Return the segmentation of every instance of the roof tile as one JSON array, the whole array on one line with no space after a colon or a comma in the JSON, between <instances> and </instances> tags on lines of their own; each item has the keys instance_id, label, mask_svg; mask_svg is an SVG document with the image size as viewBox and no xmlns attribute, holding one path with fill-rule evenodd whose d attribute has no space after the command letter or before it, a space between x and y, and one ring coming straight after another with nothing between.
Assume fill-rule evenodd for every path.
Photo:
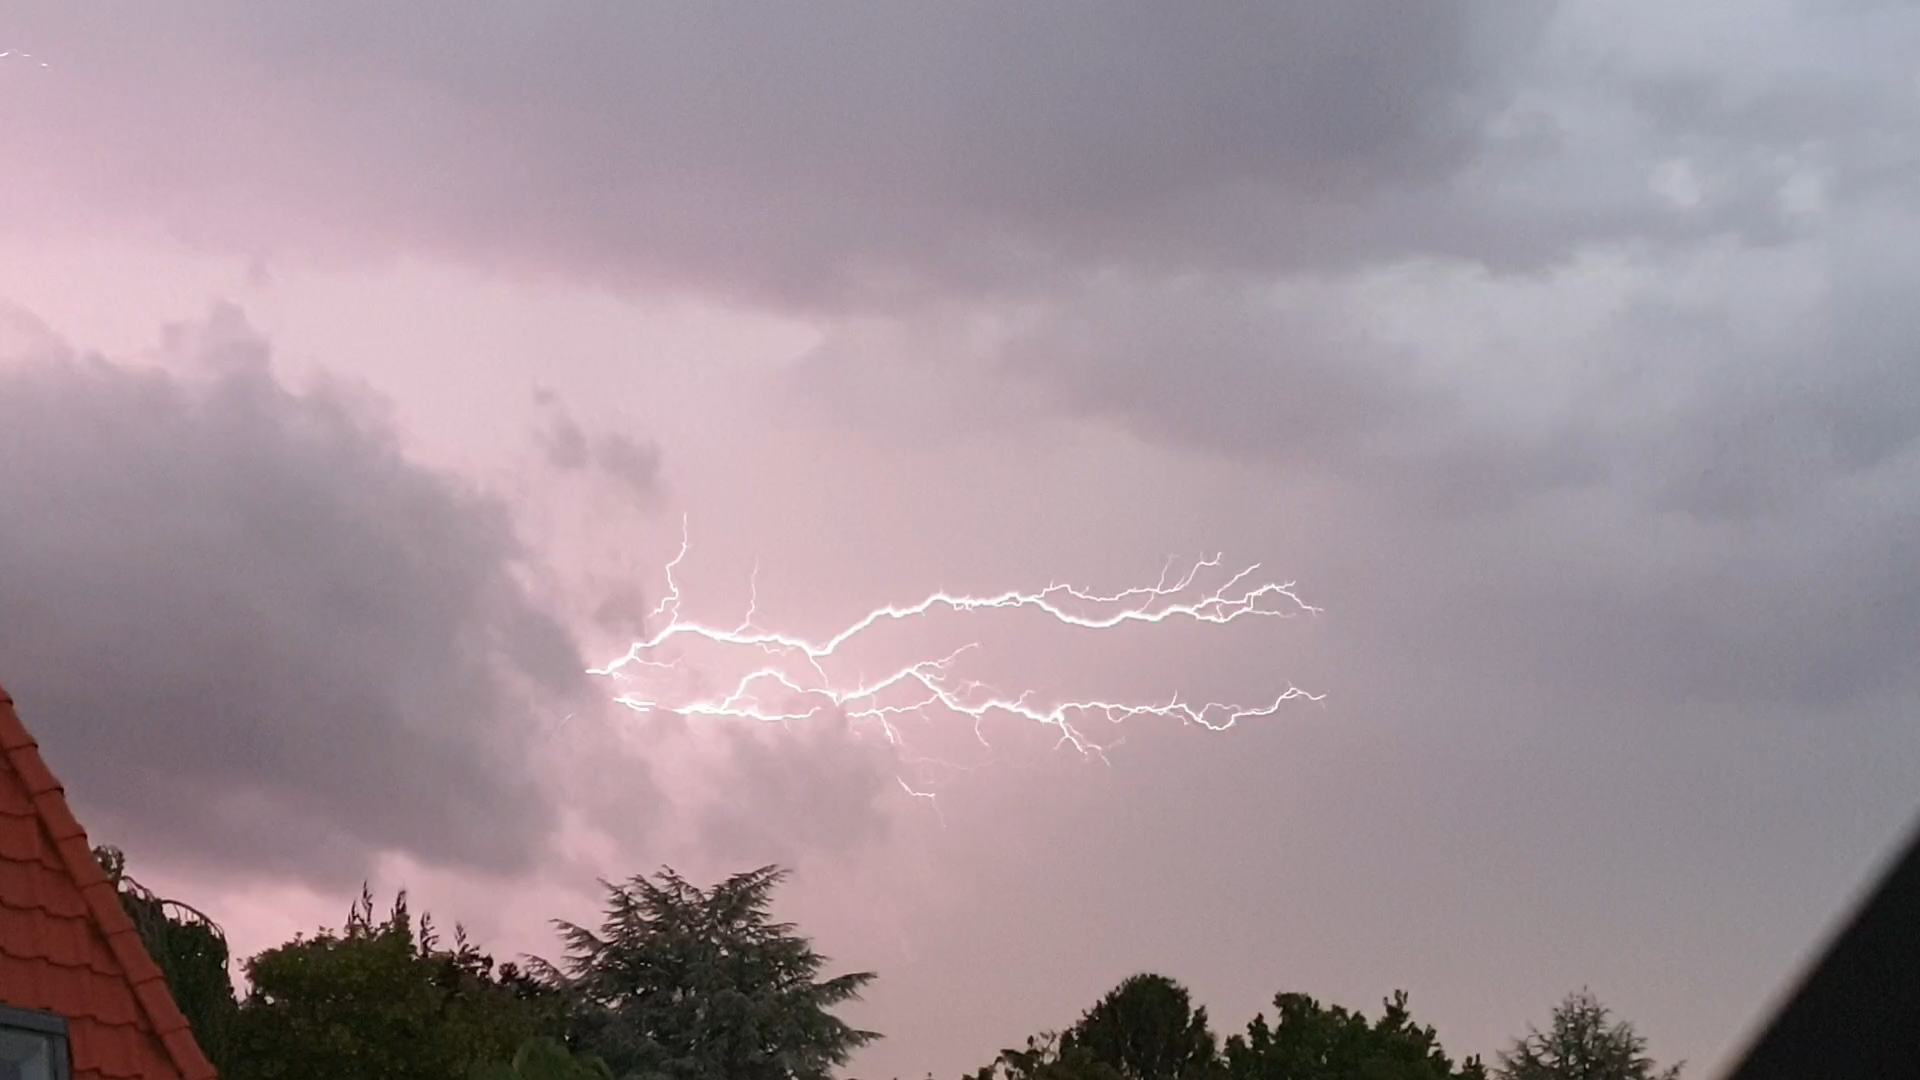
<instances>
[{"instance_id":1,"label":"roof tile","mask_svg":"<svg viewBox=\"0 0 1920 1080\"><path fill-rule=\"evenodd\" d=\"M56 790L40 794L32 799L33 808L46 828L48 835L56 844L77 838L84 845L85 833L72 813L64 797Z\"/></svg>"},{"instance_id":2,"label":"roof tile","mask_svg":"<svg viewBox=\"0 0 1920 1080\"><path fill-rule=\"evenodd\" d=\"M0 860L31 862L38 859L44 847L42 836L37 817L17 817L9 815L0 815ZM5 762L4 756L0 756L0 762Z\"/></svg>"},{"instance_id":3,"label":"roof tile","mask_svg":"<svg viewBox=\"0 0 1920 1080\"><path fill-rule=\"evenodd\" d=\"M14 750L38 745L22 725L0 725L0 752L10 752ZM10 698L0 696L0 708L11 710L13 704Z\"/></svg>"},{"instance_id":4,"label":"roof tile","mask_svg":"<svg viewBox=\"0 0 1920 1080\"><path fill-rule=\"evenodd\" d=\"M36 811L32 800L22 789L15 785L0 786L0 815L23 817L35 816Z\"/></svg>"},{"instance_id":5,"label":"roof tile","mask_svg":"<svg viewBox=\"0 0 1920 1080\"><path fill-rule=\"evenodd\" d=\"M59 965L49 958L43 962L42 972L43 986L50 996L49 1003L42 1007L59 1012L67 1002L75 1002L74 1012L84 1015L97 1015L97 1008L94 1002L96 984L103 980L89 969Z\"/></svg>"},{"instance_id":6,"label":"roof tile","mask_svg":"<svg viewBox=\"0 0 1920 1080\"><path fill-rule=\"evenodd\" d=\"M90 934L88 938L88 956L86 965L89 969L103 974L116 975L121 973L121 969L113 951L102 935Z\"/></svg>"},{"instance_id":7,"label":"roof tile","mask_svg":"<svg viewBox=\"0 0 1920 1080\"><path fill-rule=\"evenodd\" d=\"M15 907L10 904L0 905L0 954L28 957L42 956L40 924L45 915L42 911L28 907Z\"/></svg>"},{"instance_id":8,"label":"roof tile","mask_svg":"<svg viewBox=\"0 0 1920 1080\"><path fill-rule=\"evenodd\" d=\"M183 1074L213 1076L214 1069L188 1029L183 1027L163 1035L163 1042L168 1048L174 1060L179 1063Z\"/></svg>"},{"instance_id":9,"label":"roof tile","mask_svg":"<svg viewBox=\"0 0 1920 1080\"><path fill-rule=\"evenodd\" d=\"M163 981L163 974L144 949L137 932L130 926L108 933L108 944L120 966L126 982L136 987L148 981Z\"/></svg>"},{"instance_id":10,"label":"roof tile","mask_svg":"<svg viewBox=\"0 0 1920 1080\"><path fill-rule=\"evenodd\" d=\"M30 958L7 956L0 960L0 1002L12 1004L25 1008L32 1008L34 1003L45 999L40 984L38 963Z\"/></svg>"},{"instance_id":11,"label":"roof tile","mask_svg":"<svg viewBox=\"0 0 1920 1080\"><path fill-rule=\"evenodd\" d=\"M103 878L92 882L78 884L79 894L92 918L107 936L111 945L115 933L131 928L131 923L112 884ZM120 952L116 946L116 955Z\"/></svg>"},{"instance_id":12,"label":"roof tile","mask_svg":"<svg viewBox=\"0 0 1920 1080\"><path fill-rule=\"evenodd\" d=\"M49 770L35 747L30 744L24 747L8 750L5 755L24 790L29 796L62 789L58 781Z\"/></svg>"},{"instance_id":13,"label":"roof tile","mask_svg":"<svg viewBox=\"0 0 1920 1080\"><path fill-rule=\"evenodd\" d=\"M131 1026L138 1023L140 1010L147 1000L146 995L137 995L122 983L110 980L92 979L91 1015L103 1024L119 1027ZM161 985L161 993L165 994L165 986Z\"/></svg>"},{"instance_id":14,"label":"roof tile","mask_svg":"<svg viewBox=\"0 0 1920 1080\"><path fill-rule=\"evenodd\" d=\"M50 962L60 967L77 969L88 967L87 939L89 935L89 928L83 920L68 918L45 918L40 925L40 935L45 947L43 955Z\"/></svg>"},{"instance_id":15,"label":"roof tile","mask_svg":"<svg viewBox=\"0 0 1920 1080\"><path fill-rule=\"evenodd\" d=\"M174 1002L163 979L155 979L134 987L135 996L150 1018L156 1031L162 1035L189 1027L188 1021Z\"/></svg>"},{"instance_id":16,"label":"roof tile","mask_svg":"<svg viewBox=\"0 0 1920 1080\"><path fill-rule=\"evenodd\" d=\"M39 891L42 908L50 915L67 919L84 920L89 912L84 900L71 889L57 868L41 864L39 868Z\"/></svg>"},{"instance_id":17,"label":"roof tile","mask_svg":"<svg viewBox=\"0 0 1920 1080\"><path fill-rule=\"evenodd\" d=\"M41 906L38 887L40 868L33 863L0 860L0 907L37 908Z\"/></svg>"},{"instance_id":18,"label":"roof tile","mask_svg":"<svg viewBox=\"0 0 1920 1080\"><path fill-rule=\"evenodd\" d=\"M42 911L52 916L71 919L84 917L87 910L83 901L66 885L57 872L35 861L17 861L0 858L0 907L21 910Z\"/></svg>"},{"instance_id":19,"label":"roof tile","mask_svg":"<svg viewBox=\"0 0 1920 1080\"><path fill-rule=\"evenodd\" d=\"M16 714L10 697L0 688L0 1003L55 1012L68 1017L73 1080L216 1080L215 1070L199 1049L160 972L145 949L113 886L95 861L83 829L72 814L60 785Z\"/></svg>"}]
</instances>

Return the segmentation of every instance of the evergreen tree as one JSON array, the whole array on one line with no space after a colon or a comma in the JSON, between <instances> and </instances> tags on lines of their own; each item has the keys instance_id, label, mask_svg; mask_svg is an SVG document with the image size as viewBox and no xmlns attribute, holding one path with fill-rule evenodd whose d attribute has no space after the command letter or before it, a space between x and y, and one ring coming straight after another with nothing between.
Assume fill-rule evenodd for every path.
<instances>
[{"instance_id":1,"label":"evergreen tree","mask_svg":"<svg viewBox=\"0 0 1920 1080\"><path fill-rule=\"evenodd\" d=\"M1610 1010L1584 989L1567 997L1555 1010L1548 1032L1530 1029L1529 1035L1516 1041L1510 1050L1501 1054L1497 1075L1500 1080L1678 1080L1681 1064L1660 1071L1646 1052L1647 1042L1626 1021L1610 1022Z\"/></svg>"},{"instance_id":2,"label":"evergreen tree","mask_svg":"<svg viewBox=\"0 0 1920 1080\"><path fill-rule=\"evenodd\" d=\"M614 1080L612 1072L604 1062L591 1056L574 1057L560 1041L545 1036L532 1038L520 1046L511 1063L497 1063L473 1067L468 1080Z\"/></svg>"},{"instance_id":3,"label":"evergreen tree","mask_svg":"<svg viewBox=\"0 0 1920 1080\"><path fill-rule=\"evenodd\" d=\"M771 919L770 898L787 873L773 865L733 876L708 890L697 887L668 867L652 879L641 874L622 884L608 884L608 905L599 930L560 923L568 954L561 965L539 965L573 1003L569 1042L604 1059L617 1075L687 1080L824 1080L856 1050L880 1036L852 1028L830 1010L853 999L874 976L863 971L820 980L826 961L792 925Z\"/></svg>"}]
</instances>

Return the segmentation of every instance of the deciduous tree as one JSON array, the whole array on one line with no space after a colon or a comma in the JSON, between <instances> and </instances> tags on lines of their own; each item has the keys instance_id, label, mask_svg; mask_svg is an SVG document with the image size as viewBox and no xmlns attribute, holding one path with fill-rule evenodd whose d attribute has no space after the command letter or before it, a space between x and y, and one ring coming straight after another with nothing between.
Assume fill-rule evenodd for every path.
<instances>
[{"instance_id":1,"label":"deciduous tree","mask_svg":"<svg viewBox=\"0 0 1920 1080\"><path fill-rule=\"evenodd\" d=\"M385 918L375 917L371 894L364 891L341 932L322 931L263 952L246 962L249 990L237 1017L226 1080L338 1080L343 1077L380 1077L386 1080L463 1080L475 1064L508 1060L535 1031L535 1013L527 1001L499 979L491 958L476 950L457 929L452 948L442 948L428 916L413 920L402 892Z\"/></svg>"},{"instance_id":2,"label":"deciduous tree","mask_svg":"<svg viewBox=\"0 0 1920 1080\"><path fill-rule=\"evenodd\" d=\"M1082 1049L1090 1059L1112 1067L1123 1080L1200 1080L1217 1072L1219 1060L1216 1036L1210 1029L1205 1008L1194 1008L1187 989L1172 979L1157 974L1139 974L1122 981L1061 1037L1063 1055Z\"/></svg>"},{"instance_id":3,"label":"deciduous tree","mask_svg":"<svg viewBox=\"0 0 1920 1080\"><path fill-rule=\"evenodd\" d=\"M1359 1012L1322 1004L1305 994L1281 993L1274 1000L1275 1017L1270 1026L1264 1014L1255 1017L1244 1036L1235 1034L1226 1041L1225 1057L1230 1080L1485 1080L1486 1072L1478 1058L1470 1058L1458 1066L1443 1052L1434 1029L1413 1024L1407 1005L1407 994L1399 992L1385 1002L1382 1015L1371 1023Z\"/></svg>"},{"instance_id":4,"label":"deciduous tree","mask_svg":"<svg viewBox=\"0 0 1920 1080\"><path fill-rule=\"evenodd\" d=\"M1024 1049L1005 1049L993 1062L970 1075L966 1080L1123 1080L1118 1071L1111 1065L1097 1061L1083 1048L1067 1048L1058 1033L1049 1032L1028 1038Z\"/></svg>"}]
</instances>

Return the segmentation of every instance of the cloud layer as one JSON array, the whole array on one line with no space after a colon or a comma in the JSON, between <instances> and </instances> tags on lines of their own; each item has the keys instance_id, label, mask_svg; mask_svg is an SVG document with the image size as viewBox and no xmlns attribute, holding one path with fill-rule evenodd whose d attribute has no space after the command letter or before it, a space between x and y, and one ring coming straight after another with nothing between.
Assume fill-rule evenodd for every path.
<instances>
[{"instance_id":1,"label":"cloud layer","mask_svg":"<svg viewBox=\"0 0 1920 1080\"><path fill-rule=\"evenodd\" d=\"M212 4L191 21L149 12L46 7L16 26L59 64L0 104L0 126L24 166L14 205L62 205L152 220L191 240L268 256L287 251L361 260L415 250L615 282L703 289L792 305L889 306L943 295L1026 291L1106 265L1172 271L1341 265L1415 248L1537 260L1565 238L1458 186L1488 154L1531 153L1488 127L1509 106L1511 76L1543 20L1475 0L1416 5L1367 0L1325 8L1231 5L1198 13L1142 3L809 12L625 9L590 3L433 8Z\"/></svg>"},{"instance_id":2,"label":"cloud layer","mask_svg":"<svg viewBox=\"0 0 1920 1080\"><path fill-rule=\"evenodd\" d=\"M875 1073L958 1067L1097 994L1113 964L1163 964L1251 1009L1284 977L1355 1004L1408 979L1486 1050L1531 1006L1591 977L1704 1057L1851 887L1883 825L1910 812L1920 610L1920 321L1916 323L1920 12L1895 3L1680 5L1638 0L1277 5L1033 4L757 10L574 3L272 4L218 0L181 11L40 4L4 27L51 67L0 71L0 235L57 249L76 235L252 262L257 291L391 344L387 356L316 333L298 351L378 377L413 363L414 408L479 443L523 442L522 386L550 373L567 403L633 405L660 446L547 409L523 525L599 580L579 616L612 638L638 631L679 537L651 509L693 509L689 589L734 619L757 557L768 615L809 627L958 578L987 589L1069 573L1116 581L1167 552L1246 551L1300 577L1329 611L1299 647L1326 710L1199 741L1140 733L1114 771L968 774L981 799L912 839L913 857L953 866L944 907L900 915L930 962L891 965ZM529 707L578 691L579 658L512 579L520 553L500 508L413 464L341 388L293 391L263 371L259 338L224 315L170 346L195 372L154 373L43 349L0 379L1 512L0 605L0 645L42 672L11 683L78 786L127 793L159 842L298 873L307 847L340 872L393 847L476 868L517 866L557 812L630 832L671 790L681 844L717 861L882 848L890 756L835 729L716 728L660 717L593 728L578 785L550 795L515 770ZM1038 688L1264 691L1300 657L1249 637L1023 639L1012 629L997 660ZM635 313L665 292L716 302L715 323L779 313L801 328L777 346L636 345ZM618 492L567 521L557 469ZM384 328L318 281L390 293ZM189 799L146 767L157 760L218 797ZM868 949L873 928L823 917L828 932ZM815 877L823 896L857 889L838 868ZM446 270L439 306L413 305Z\"/></svg>"}]
</instances>

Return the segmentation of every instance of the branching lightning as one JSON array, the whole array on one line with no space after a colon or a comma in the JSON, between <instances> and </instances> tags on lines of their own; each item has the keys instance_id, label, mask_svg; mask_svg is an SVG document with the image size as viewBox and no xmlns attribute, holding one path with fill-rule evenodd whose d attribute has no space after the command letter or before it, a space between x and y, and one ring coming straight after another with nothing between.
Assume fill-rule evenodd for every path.
<instances>
[{"instance_id":1,"label":"branching lightning","mask_svg":"<svg viewBox=\"0 0 1920 1080\"><path fill-rule=\"evenodd\" d=\"M943 714L967 720L984 746L983 722L997 714L1055 728L1061 745L1104 759L1104 748L1084 732L1090 721L1117 723L1140 718L1171 719L1220 732L1242 721L1274 715L1286 702L1323 697L1289 684L1269 700L1254 704L1185 701L1177 694L1156 702L1086 698L1043 703L1032 690L1010 695L960 673L958 664L981 643L969 642L940 657L919 659L874 678L837 679L828 668L844 646L876 628L945 611L964 614L1004 610L1029 610L1076 631L1107 631L1132 623L1188 622L1221 625L1244 619L1287 618L1321 611L1298 596L1294 583L1261 579L1259 563L1229 572L1220 556L1197 560L1177 577L1170 558L1155 583L1104 594L1057 580L1036 591L973 595L937 590L912 604L876 607L827 638L815 639L758 626L758 564L750 580L750 600L743 620L731 628L684 617L677 571L691 550L684 519L679 550L665 566L666 590L650 616L659 627L592 674L642 684L613 700L639 712L662 710L693 716L791 723L839 711L850 721L873 723L894 746L901 746L900 719ZM722 693L678 696L649 674L679 669L679 660L662 658L675 642L703 642L757 654L759 661ZM919 799L933 796L900 780L903 791Z\"/></svg>"}]
</instances>

